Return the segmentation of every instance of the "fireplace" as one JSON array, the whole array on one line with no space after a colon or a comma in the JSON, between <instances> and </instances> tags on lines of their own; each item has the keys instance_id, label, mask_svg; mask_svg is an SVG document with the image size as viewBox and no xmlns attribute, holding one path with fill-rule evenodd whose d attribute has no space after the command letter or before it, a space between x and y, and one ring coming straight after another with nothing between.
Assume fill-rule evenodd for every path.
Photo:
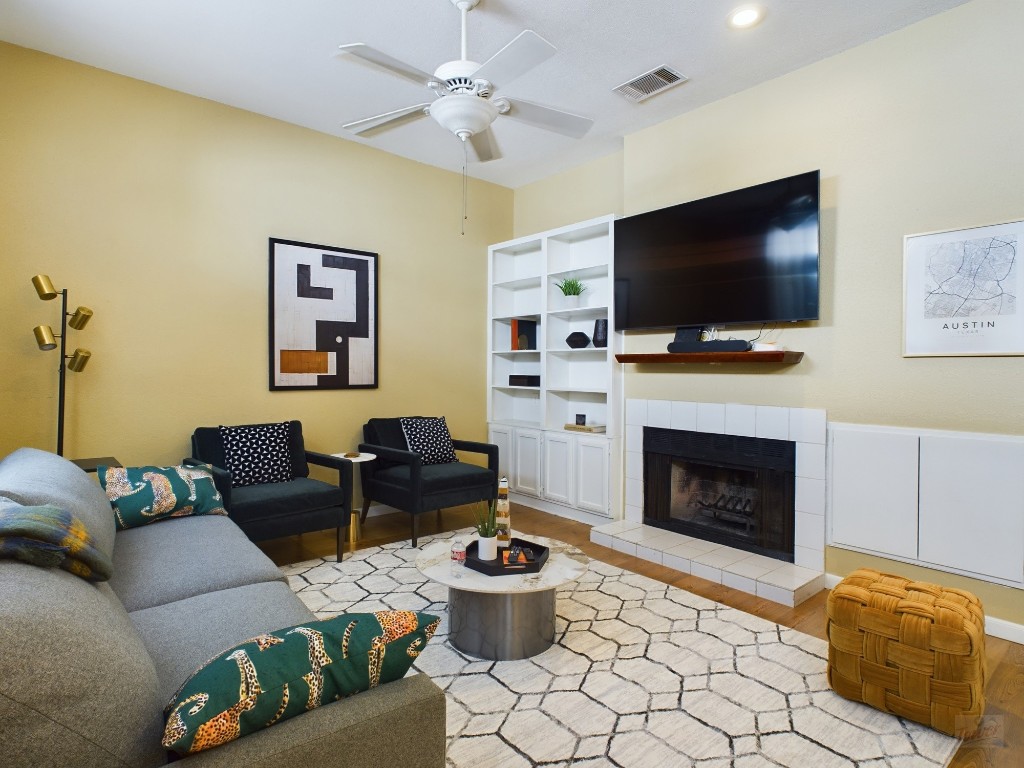
<instances>
[{"instance_id":1,"label":"fireplace","mask_svg":"<svg viewBox=\"0 0 1024 768\"><path fill-rule=\"evenodd\" d=\"M794 502L796 445L790 441L669 429L645 426L643 432L644 523L650 525L789 562L794 562Z\"/></svg>"}]
</instances>

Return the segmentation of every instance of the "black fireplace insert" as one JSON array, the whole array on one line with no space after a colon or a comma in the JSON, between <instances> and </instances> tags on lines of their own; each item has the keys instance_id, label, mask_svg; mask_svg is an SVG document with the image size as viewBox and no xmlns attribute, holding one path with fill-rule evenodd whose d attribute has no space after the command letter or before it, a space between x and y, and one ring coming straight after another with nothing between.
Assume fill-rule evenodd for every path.
<instances>
[{"instance_id":1,"label":"black fireplace insert","mask_svg":"<svg viewBox=\"0 0 1024 768\"><path fill-rule=\"evenodd\" d=\"M790 441L644 427L644 523L650 525L789 562L794 560L795 444Z\"/></svg>"}]
</instances>

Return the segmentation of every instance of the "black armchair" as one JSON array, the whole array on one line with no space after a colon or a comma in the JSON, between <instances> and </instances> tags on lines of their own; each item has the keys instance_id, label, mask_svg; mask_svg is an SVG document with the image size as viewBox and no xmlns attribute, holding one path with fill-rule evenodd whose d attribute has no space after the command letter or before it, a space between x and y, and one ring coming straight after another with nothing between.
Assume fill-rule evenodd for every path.
<instances>
[{"instance_id":1,"label":"black armchair","mask_svg":"<svg viewBox=\"0 0 1024 768\"><path fill-rule=\"evenodd\" d=\"M288 447L292 480L253 485L233 486L224 444L218 427L198 427L192 435L192 457L184 463L202 462L212 465L215 483L224 500L224 505L230 517L253 542L332 528L337 528L337 561L342 561L343 548L352 511L352 491L353 483L352 462L335 456L305 450L300 421L289 421L288 426ZM309 478L309 463L338 470L338 486Z\"/></svg>"},{"instance_id":2,"label":"black armchair","mask_svg":"<svg viewBox=\"0 0 1024 768\"><path fill-rule=\"evenodd\" d=\"M399 418L372 418L364 426L364 443L359 445L359 451L376 454L377 460L360 464L364 503L360 520L365 521L372 499L411 514L411 535L413 547L417 545L419 517L423 512L497 498L498 484L498 447L492 444L453 439L452 444L455 450L479 453L487 456L487 468L461 461L439 464L424 464L420 454L410 450Z\"/></svg>"}]
</instances>

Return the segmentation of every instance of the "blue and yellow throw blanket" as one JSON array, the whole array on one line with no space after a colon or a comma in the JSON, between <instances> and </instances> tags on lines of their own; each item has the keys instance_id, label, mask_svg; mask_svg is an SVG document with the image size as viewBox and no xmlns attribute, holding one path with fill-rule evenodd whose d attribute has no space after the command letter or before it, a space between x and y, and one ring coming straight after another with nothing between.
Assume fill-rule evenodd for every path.
<instances>
[{"instance_id":1,"label":"blue and yellow throw blanket","mask_svg":"<svg viewBox=\"0 0 1024 768\"><path fill-rule=\"evenodd\" d=\"M92 538L82 521L68 511L51 505L37 506L22 506L15 504L0 504L0 558L13 558L42 567L59 567L89 581L102 581L110 578L113 568L110 559L96 548Z\"/></svg>"}]
</instances>

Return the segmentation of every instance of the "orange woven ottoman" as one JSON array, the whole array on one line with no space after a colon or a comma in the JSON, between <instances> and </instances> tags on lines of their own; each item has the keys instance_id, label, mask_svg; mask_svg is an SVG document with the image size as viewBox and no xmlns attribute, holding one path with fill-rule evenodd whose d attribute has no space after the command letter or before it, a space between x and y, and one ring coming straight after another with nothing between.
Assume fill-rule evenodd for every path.
<instances>
[{"instance_id":1,"label":"orange woven ottoman","mask_svg":"<svg viewBox=\"0 0 1024 768\"><path fill-rule=\"evenodd\" d=\"M984 708L985 661L984 614L979 600L968 592L886 574L862 568L850 574L832 590L827 600L829 654L827 671L829 684L839 695L932 727L947 734L963 737L975 730Z\"/></svg>"}]
</instances>

